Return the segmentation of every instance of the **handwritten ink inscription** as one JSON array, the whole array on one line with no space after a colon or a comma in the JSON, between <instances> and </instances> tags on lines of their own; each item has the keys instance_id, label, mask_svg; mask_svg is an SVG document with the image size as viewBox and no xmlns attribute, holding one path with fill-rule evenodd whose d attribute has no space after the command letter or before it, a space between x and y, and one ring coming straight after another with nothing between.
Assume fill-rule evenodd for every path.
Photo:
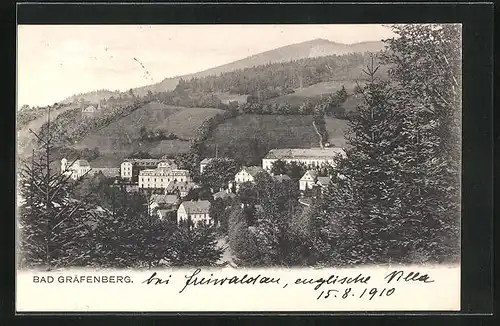
<instances>
[{"instance_id":1,"label":"handwritten ink inscription","mask_svg":"<svg viewBox=\"0 0 500 326\"><path fill-rule=\"evenodd\" d=\"M396 292L398 284L404 283L425 284L432 283L435 281L427 274L413 271L409 272L401 270L395 270L387 274L384 277L378 276L376 280L372 275L365 275L361 273L350 275L329 275L326 277L312 278L308 277L295 277L291 280L287 280L280 277L273 276L271 272L269 274L257 273L254 274L248 273L242 275L218 276L213 272L207 273L203 273L202 269L198 268L191 273L185 274L182 281L175 284L179 287L177 291L180 294L184 293L188 288L197 287L215 286L219 287L224 286L244 285L249 286L259 286L265 284L279 286L284 289L290 284L292 286L302 286L309 287L316 292L316 300L333 299L345 299L352 298L372 300L378 298L390 297ZM169 285L172 281L172 275L162 276L155 272L141 283L148 285ZM380 284L391 284L392 287L385 287Z\"/></svg>"}]
</instances>

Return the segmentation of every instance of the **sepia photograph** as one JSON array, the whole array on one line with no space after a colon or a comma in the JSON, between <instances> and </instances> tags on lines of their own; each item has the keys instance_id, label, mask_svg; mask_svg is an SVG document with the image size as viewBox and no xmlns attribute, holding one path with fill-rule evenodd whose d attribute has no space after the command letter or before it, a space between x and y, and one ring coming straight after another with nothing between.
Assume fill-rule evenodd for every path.
<instances>
[{"instance_id":1,"label":"sepia photograph","mask_svg":"<svg viewBox=\"0 0 500 326\"><path fill-rule=\"evenodd\" d=\"M132 279L134 284L166 283L176 270L192 271L180 277L182 291L197 294L189 285L219 284L214 271L260 271L253 283L279 283L264 272L290 273L295 270L353 270L353 283L366 283L371 277L356 270L382 269L386 288L356 290L356 296L386 296L395 303L399 289L386 287L396 282L433 283L439 275L454 291L434 294L451 297L443 309L459 309L460 297L461 210L462 24L186 25L17 25L16 195L17 199L16 257L18 273L58 273L54 282L71 294L71 283L90 282L74 274L83 270L95 280L98 271L129 271L143 275ZM322 288L311 287L314 301L333 295L326 285L337 281L327 275L323 281L296 280L293 284L320 284ZM452 274L426 275L417 268L445 270ZM190 309L216 309L217 302L203 302ZM300 308L299 293L294 304L278 306L283 310ZM422 309L433 309L424 302L430 298L421 295ZM226 282L251 282L243 279L225 278ZM413 266L407 272L392 266ZM253 291L251 302L261 309ZM325 304L319 310L334 308Z\"/></svg>"}]
</instances>

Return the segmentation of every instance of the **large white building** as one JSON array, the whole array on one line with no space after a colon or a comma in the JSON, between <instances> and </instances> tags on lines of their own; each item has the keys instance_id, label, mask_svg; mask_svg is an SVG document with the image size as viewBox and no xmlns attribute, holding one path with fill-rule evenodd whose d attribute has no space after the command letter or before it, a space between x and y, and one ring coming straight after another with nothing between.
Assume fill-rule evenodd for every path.
<instances>
[{"instance_id":1,"label":"large white building","mask_svg":"<svg viewBox=\"0 0 500 326\"><path fill-rule=\"evenodd\" d=\"M139 171L147 169L157 168L176 169L178 168L174 161L170 159L135 159L127 159L122 162L120 166L120 174L121 178L131 180L138 176Z\"/></svg>"},{"instance_id":2,"label":"large white building","mask_svg":"<svg viewBox=\"0 0 500 326\"><path fill-rule=\"evenodd\" d=\"M91 170L91 167L88 161L83 159L79 159L73 162L69 163L68 164L68 159L64 158L61 161L61 173L65 175L69 176L74 180L76 180L80 178L86 174Z\"/></svg>"},{"instance_id":3,"label":"large white building","mask_svg":"<svg viewBox=\"0 0 500 326\"><path fill-rule=\"evenodd\" d=\"M190 172L187 170L174 169L164 168L158 168L154 169L146 169L139 172L138 182L139 188L151 188L156 189L161 188L166 189L171 182L176 183L183 183L190 182L191 180Z\"/></svg>"},{"instance_id":4,"label":"large white building","mask_svg":"<svg viewBox=\"0 0 500 326\"><path fill-rule=\"evenodd\" d=\"M270 171L273 163L279 160L289 163L294 162L306 164L308 166L320 166L326 163L327 164L334 165L336 156L345 156L345 151L341 148L336 148L332 147L323 149L319 148L284 149L273 149L262 159L262 166L265 170Z\"/></svg>"},{"instance_id":5,"label":"large white building","mask_svg":"<svg viewBox=\"0 0 500 326\"><path fill-rule=\"evenodd\" d=\"M212 220L209 214L210 206L210 202L206 200L201 200L197 201L185 201L181 203L177 211L177 223L190 220L195 226L199 223L211 224Z\"/></svg>"}]
</instances>

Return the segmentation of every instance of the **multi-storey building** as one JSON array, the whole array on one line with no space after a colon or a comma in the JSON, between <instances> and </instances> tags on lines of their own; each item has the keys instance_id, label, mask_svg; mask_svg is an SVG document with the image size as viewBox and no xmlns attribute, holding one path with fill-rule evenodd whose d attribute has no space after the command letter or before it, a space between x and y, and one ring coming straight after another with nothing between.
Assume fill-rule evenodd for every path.
<instances>
[{"instance_id":1,"label":"multi-storey building","mask_svg":"<svg viewBox=\"0 0 500 326\"><path fill-rule=\"evenodd\" d=\"M190 171L186 170L175 169L161 168L154 169L150 169L140 170L138 180L139 188L151 188L156 189L161 188L166 189L171 182L175 183L179 182L182 183L191 181Z\"/></svg>"},{"instance_id":2,"label":"multi-storey building","mask_svg":"<svg viewBox=\"0 0 500 326\"><path fill-rule=\"evenodd\" d=\"M319 148L284 149L273 149L262 159L262 166L265 170L270 171L274 162L280 160L288 163L295 162L304 164L308 166L320 166L324 164L334 165L336 156L345 156L345 151L341 148L328 147L323 149Z\"/></svg>"},{"instance_id":3,"label":"multi-storey building","mask_svg":"<svg viewBox=\"0 0 500 326\"><path fill-rule=\"evenodd\" d=\"M177 169L177 166L172 159L126 159L121 163L120 170L120 174L121 178L136 182L138 181L138 177L141 170L158 168L169 169Z\"/></svg>"}]
</instances>

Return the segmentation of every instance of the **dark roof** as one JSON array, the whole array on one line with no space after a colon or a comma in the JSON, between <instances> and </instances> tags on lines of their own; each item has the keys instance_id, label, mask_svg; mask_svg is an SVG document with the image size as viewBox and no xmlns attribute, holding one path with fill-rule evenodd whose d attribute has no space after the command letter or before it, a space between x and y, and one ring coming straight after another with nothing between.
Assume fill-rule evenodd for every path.
<instances>
[{"instance_id":1,"label":"dark roof","mask_svg":"<svg viewBox=\"0 0 500 326\"><path fill-rule=\"evenodd\" d=\"M344 155L344 150L341 148L333 147L321 149L322 148L309 148L287 149L271 149L265 157L265 159L294 159L292 158L301 159L305 159L309 158L314 159L329 159L334 157L338 155Z\"/></svg>"},{"instance_id":2,"label":"dark roof","mask_svg":"<svg viewBox=\"0 0 500 326\"><path fill-rule=\"evenodd\" d=\"M151 202L154 202L158 204L175 204L179 201L178 200L177 196L173 195L157 194L153 194L151 197Z\"/></svg>"},{"instance_id":3,"label":"dark roof","mask_svg":"<svg viewBox=\"0 0 500 326\"><path fill-rule=\"evenodd\" d=\"M207 214L209 211L210 206L210 202L206 200L202 200L198 201L186 201L182 202L180 206L183 206L187 213L190 214Z\"/></svg>"},{"instance_id":4,"label":"dark roof","mask_svg":"<svg viewBox=\"0 0 500 326\"><path fill-rule=\"evenodd\" d=\"M254 177L258 174L266 171L261 167L259 166L250 166L248 167L243 167L241 171L240 172L244 170L245 171L249 174Z\"/></svg>"},{"instance_id":5,"label":"dark roof","mask_svg":"<svg viewBox=\"0 0 500 326\"><path fill-rule=\"evenodd\" d=\"M286 175L274 175L273 178L278 181L281 182L285 180L291 180L291 179L288 175L284 174Z\"/></svg>"},{"instance_id":6,"label":"dark roof","mask_svg":"<svg viewBox=\"0 0 500 326\"><path fill-rule=\"evenodd\" d=\"M328 185L330 183L331 179L330 177L317 177L317 182L324 186Z\"/></svg>"},{"instance_id":7,"label":"dark roof","mask_svg":"<svg viewBox=\"0 0 500 326\"><path fill-rule=\"evenodd\" d=\"M196 184L193 182L178 182L170 181L166 188L166 192L175 190L177 189L180 191L187 191L193 188Z\"/></svg>"},{"instance_id":8,"label":"dark roof","mask_svg":"<svg viewBox=\"0 0 500 326\"><path fill-rule=\"evenodd\" d=\"M236 196L232 193L228 193L224 191L220 191L218 192L214 194L213 193L213 198L215 199L222 198L222 199L230 197L234 197Z\"/></svg>"}]
</instances>

